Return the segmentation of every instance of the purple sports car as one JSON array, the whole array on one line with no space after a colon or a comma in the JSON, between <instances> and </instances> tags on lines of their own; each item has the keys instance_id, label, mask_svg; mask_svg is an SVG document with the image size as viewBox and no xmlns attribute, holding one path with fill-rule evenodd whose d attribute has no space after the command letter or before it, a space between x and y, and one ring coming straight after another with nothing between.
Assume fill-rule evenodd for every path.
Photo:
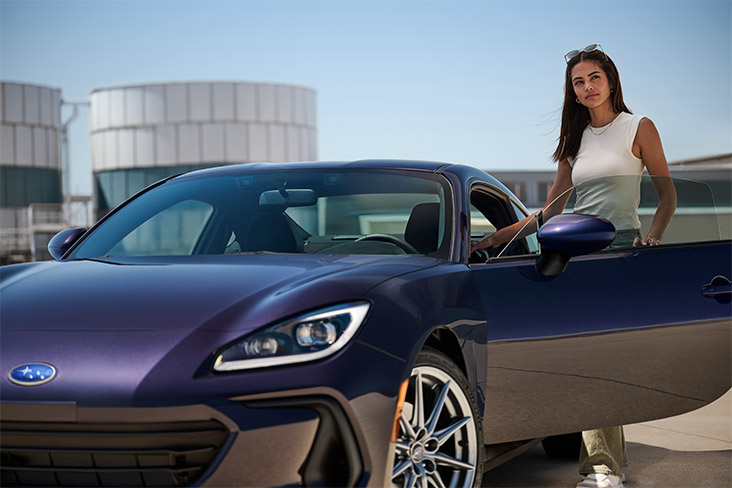
<instances>
[{"instance_id":1,"label":"purple sports car","mask_svg":"<svg viewBox=\"0 0 732 488\"><path fill-rule=\"evenodd\" d=\"M109 213L91 229L69 229L58 234L48 246L55 260L0 267L0 363L4 376L0 389L1 486L479 486L483 472L542 439L556 451L561 436L587 429L657 419L697 409L730 389L732 243L721 238L713 210L687 220L685 194L692 210L704 207L704 186L678 181L679 209L663 246L645 248L611 245L616 231L607 219L571 213L571 197L563 214L542 220L493 253L471 253L471 243L528 215L528 209L499 181L470 166L407 161L362 161L343 163L251 164L197 171L165 179L147 188Z\"/></svg>"}]
</instances>

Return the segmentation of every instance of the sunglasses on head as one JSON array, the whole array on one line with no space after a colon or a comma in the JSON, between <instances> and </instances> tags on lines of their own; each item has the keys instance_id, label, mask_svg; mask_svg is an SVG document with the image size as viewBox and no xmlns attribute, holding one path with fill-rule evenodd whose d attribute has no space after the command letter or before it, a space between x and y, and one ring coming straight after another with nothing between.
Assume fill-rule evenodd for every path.
<instances>
[{"instance_id":1,"label":"sunglasses on head","mask_svg":"<svg viewBox=\"0 0 732 488\"><path fill-rule=\"evenodd\" d=\"M568 64L571 59L582 53L589 53L598 50L604 54L605 54L600 44L591 44L580 50L571 50L565 54L565 60Z\"/></svg>"}]
</instances>

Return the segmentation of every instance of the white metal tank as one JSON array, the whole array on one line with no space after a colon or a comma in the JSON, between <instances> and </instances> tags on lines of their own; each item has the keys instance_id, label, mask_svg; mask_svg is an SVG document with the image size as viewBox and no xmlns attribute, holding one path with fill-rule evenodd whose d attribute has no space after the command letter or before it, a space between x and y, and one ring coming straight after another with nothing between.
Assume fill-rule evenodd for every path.
<instances>
[{"instance_id":1,"label":"white metal tank","mask_svg":"<svg viewBox=\"0 0 732 488\"><path fill-rule=\"evenodd\" d=\"M95 181L96 205L100 211L111 208L145 186L168 175L196 168L235 163L305 161L317 159L316 142L315 91L308 87L284 84L241 82L180 82L175 83L126 85L94 89L90 95L90 113L91 165Z\"/></svg>"},{"instance_id":2,"label":"white metal tank","mask_svg":"<svg viewBox=\"0 0 732 488\"><path fill-rule=\"evenodd\" d=\"M28 83L0 82L0 247L1 251L0 262L29 259L32 241L38 238L38 232L44 223L58 227L63 217L62 205L61 112L61 89ZM32 222L34 211L37 218L46 222Z\"/></svg>"}]
</instances>

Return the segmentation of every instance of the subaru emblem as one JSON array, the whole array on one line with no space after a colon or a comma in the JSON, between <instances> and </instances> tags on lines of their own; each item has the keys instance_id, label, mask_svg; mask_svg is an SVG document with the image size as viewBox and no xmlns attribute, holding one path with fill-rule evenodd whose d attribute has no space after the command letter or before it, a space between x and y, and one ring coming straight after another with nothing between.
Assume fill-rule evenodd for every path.
<instances>
[{"instance_id":1,"label":"subaru emblem","mask_svg":"<svg viewBox=\"0 0 732 488\"><path fill-rule=\"evenodd\" d=\"M25 386L35 386L47 383L56 377L56 370L52 365L45 363L26 363L13 368L9 373L8 377L10 381L18 385Z\"/></svg>"}]
</instances>

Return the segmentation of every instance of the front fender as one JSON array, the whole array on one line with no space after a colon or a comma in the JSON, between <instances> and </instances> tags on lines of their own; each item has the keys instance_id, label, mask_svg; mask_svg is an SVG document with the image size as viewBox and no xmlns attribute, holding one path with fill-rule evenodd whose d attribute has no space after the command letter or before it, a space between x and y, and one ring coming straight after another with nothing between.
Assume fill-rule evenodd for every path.
<instances>
[{"instance_id":1,"label":"front fender","mask_svg":"<svg viewBox=\"0 0 732 488\"><path fill-rule=\"evenodd\" d=\"M468 381L476 395L481 409L485 395L486 361L485 357L486 341L485 317L480 299L471 280L469 269L463 265L446 263L439 266L403 275L380 284L369 292L368 297L374 304L369 320L357 340L404 361L404 369L400 382L409 377L417 356L434 332L442 329L453 335L457 343Z\"/></svg>"}]
</instances>

